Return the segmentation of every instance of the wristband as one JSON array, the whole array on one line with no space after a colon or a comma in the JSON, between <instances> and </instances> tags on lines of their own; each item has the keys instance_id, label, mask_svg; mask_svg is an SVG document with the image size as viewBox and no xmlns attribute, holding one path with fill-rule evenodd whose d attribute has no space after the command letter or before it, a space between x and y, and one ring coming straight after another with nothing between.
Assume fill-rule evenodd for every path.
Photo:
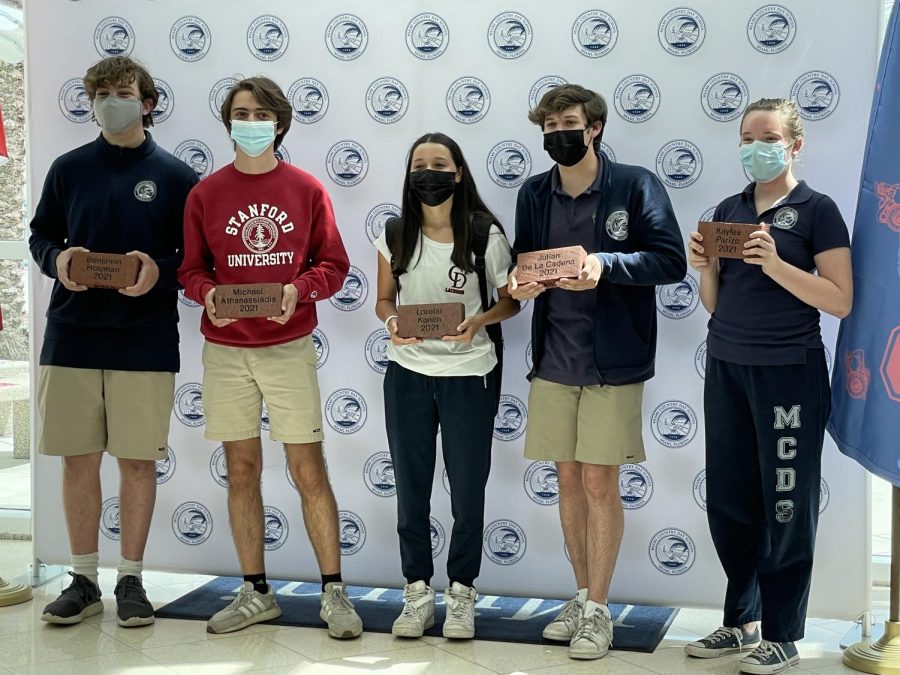
<instances>
[{"instance_id":1,"label":"wristband","mask_svg":"<svg viewBox=\"0 0 900 675\"><path fill-rule=\"evenodd\" d=\"M385 319L384 324L385 329L388 333L390 337L391 332L389 327L389 323L391 319L398 319L398 315L390 315Z\"/></svg>"}]
</instances>

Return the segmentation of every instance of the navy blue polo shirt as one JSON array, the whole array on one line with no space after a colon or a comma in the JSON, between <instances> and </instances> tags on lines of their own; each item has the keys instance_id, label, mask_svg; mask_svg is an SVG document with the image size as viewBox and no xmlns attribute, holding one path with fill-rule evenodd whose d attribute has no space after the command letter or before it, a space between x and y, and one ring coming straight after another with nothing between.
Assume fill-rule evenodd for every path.
<instances>
[{"instance_id":1,"label":"navy blue polo shirt","mask_svg":"<svg viewBox=\"0 0 900 675\"><path fill-rule=\"evenodd\" d=\"M719 286L715 310L709 321L708 353L717 359L744 365L781 365L805 363L807 349L823 349L820 328L820 312L795 296L766 275L761 267L736 259L720 259ZM754 201L755 182L739 193L726 199L717 206L712 220L724 222L769 224L779 257L793 266L810 273L815 271L814 256L827 250L851 246L848 230L837 206L831 198L810 188L803 180L784 199L757 216Z\"/></svg>"},{"instance_id":2,"label":"navy blue polo shirt","mask_svg":"<svg viewBox=\"0 0 900 675\"><path fill-rule=\"evenodd\" d=\"M593 357L593 336L597 297L597 288L577 292L551 287L546 293L547 300L545 350L536 373L537 377L555 383L572 386L589 386L599 384L600 378ZM580 245L590 254L596 246L596 214L601 202L602 167L598 167L597 176L585 191L573 198L562 187L557 164L551 170L551 188L550 225L548 233L548 248L553 248Z\"/></svg>"}]
</instances>

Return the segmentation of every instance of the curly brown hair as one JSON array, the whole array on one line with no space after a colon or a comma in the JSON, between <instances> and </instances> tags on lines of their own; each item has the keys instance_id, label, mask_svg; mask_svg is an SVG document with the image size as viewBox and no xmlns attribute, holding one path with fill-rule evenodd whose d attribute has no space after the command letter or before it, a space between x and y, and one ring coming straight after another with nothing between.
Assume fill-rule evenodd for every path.
<instances>
[{"instance_id":1,"label":"curly brown hair","mask_svg":"<svg viewBox=\"0 0 900 675\"><path fill-rule=\"evenodd\" d=\"M152 103L151 110L156 107L160 96L152 77L146 67L137 61L127 56L114 56L102 60L92 65L83 78L83 84L92 103L99 88L112 88L122 84L129 85L135 81L138 86L142 102L149 99ZM153 125L152 113L142 115L143 128L148 128Z\"/></svg>"}]
</instances>

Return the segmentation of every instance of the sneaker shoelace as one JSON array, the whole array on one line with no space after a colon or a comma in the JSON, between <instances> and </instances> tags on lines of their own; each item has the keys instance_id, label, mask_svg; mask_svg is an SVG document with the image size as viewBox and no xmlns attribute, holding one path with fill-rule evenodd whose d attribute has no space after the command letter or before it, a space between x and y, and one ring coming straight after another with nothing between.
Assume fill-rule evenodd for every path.
<instances>
[{"instance_id":1,"label":"sneaker shoelace","mask_svg":"<svg viewBox=\"0 0 900 675\"><path fill-rule=\"evenodd\" d=\"M748 659L756 660L759 663L763 663L774 655L777 656L780 661L786 661L787 659L783 651L779 648L777 644L766 640L763 640L757 648L749 655Z\"/></svg>"},{"instance_id":2,"label":"sneaker shoelace","mask_svg":"<svg viewBox=\"0 0 900 675\"><path fill-rule=\"evenodd\" d=\"M62 596L69 596L74 595L81 599L87 599L89 594L89 587L87 578L81 575L78 575L70 571L68 573L72 578L71 584L65 589L61 593Z\"/></svg>"},{"instance_id":3,"label":"sneaker shoelace","mask_svg":"<svg viewBox=\"0 0 900 675\"><path fill-rule=\"evenodd\" d=\"M349 614L352 607L341 586L336 586L331 589L329 597L329 601L330 611L333 613Z\"/></svg>"},{"instance_id":4,"label":"sneaker shoelace","mask_svg":"<svg viewBox=\"0 0 900 675\"><path fill-rule=\"evenodd\" d=\"M576 599L572 599L567 602L560 613L556 620L564 622L567 626L571 624L577 625L580 619L583 610L580 608Z\"/></svg>"},{"instance_id":5,"label":"sneaker shoelace","mask_svg":"<svg viewBox=\"0 0 900 675\"><path fill-rule=\"evenodd\" d=\"M141 598L146 599L146 592L141 583L135 579L134 580L126 578L116 586L117 595L125 597L134 596Z\"/></svg>"},{"instance_id":6,"label":"sneaker shoelace","mask_svg":"<svg viewBox=\"0 0 900 675\"><path fill-rule=\"evenodd\" d=\"M421 591L404 591L404 605L401 614L402 617L419 619L423 618L420 612L424 607L424 605L416 605L419 601L427 597L428 591L425 590Z\"/></svg>"},{"instance_id":7,"label":"sneaker shoelace","mask_svg":"<svg viewBox=\"0 0 900 675\"><path fill-rule=\"evenodd\" d=\"M237 595L234 599L228 606L226 609L232 610L236 610L240 607L248 602L252 599L250 592L247 592L243 586L239 590Z\"/></svg>"},{"instance_id":8,"label":"sneaker shoelace","mask_svg":"<svg viewBox=\"0 0 900 675\"><path fill-rule=\"evenodd\" d=\"M469 609L473 603L469 597L465 596L451 596L452 604L448 603L449 613L449 618L456 621L467 621L469 617L470 613Z\"/></svg>"},{"instance_id":9,"label":"sneaker shoelace","mask_svg":"<svg viewBox=\"0 0 900 675\"><path fill-rule=\"evenodd\" d=\"M712 644L721 642L727 639L737 637L739 645L742 641L737 629L725 627L721 627L703 640Z\"/></svg>"},{"instance_id":10,"label":"sneaker shoelace","mask_svg":"<svg viewBox=\"0 0 900 675\"><path fill-rule=\"evenodd\" d=\"M582 617L573 640L583 639L587 639L596 644L600 643L598 636L601 632L611 645L612 639L612 635L607 633L605 626L606 622L602 621L602 613L596 610L590 617Z\"/></svg>"}]
</instances>

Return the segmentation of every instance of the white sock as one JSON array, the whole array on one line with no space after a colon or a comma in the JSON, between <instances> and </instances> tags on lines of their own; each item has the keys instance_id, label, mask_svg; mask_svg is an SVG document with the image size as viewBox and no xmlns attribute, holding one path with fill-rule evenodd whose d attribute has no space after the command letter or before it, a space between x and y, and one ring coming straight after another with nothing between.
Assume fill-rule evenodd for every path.
<instances>
[{"instance_id":1,"label":"white sock","mask_svg":"<svg viewBox=\"0 0 900 675\"><path fill-rule=\"evenodd\" d=\"M88 553L90 554L79 555L71 554L71 563L75 574L83 575L96 585L98 585L98 574L99 552Z\"/></svg>"},{"instance_id":2,"label":"white sock","mask_svg":"<svg viewBox=\"0 0 900 675\"><path fill-rule=\"evenodd\" d=\"M122 557L118 568L117 583L123 579L123 577L130 575L135 576L140 580L142 580L143 561L133 561Z\"/></svg>"},{"instance_id":3,"label":"white sock","mask_svg":"<svg viewBox=\"0 0 900 675\"><path fill-rule=\"evenodd\" d=\"M586 600L584 607L583 616L588 617L597 612L611 616L607 605L598 603L591 600Z\"/></svg>"}]
</instances>

